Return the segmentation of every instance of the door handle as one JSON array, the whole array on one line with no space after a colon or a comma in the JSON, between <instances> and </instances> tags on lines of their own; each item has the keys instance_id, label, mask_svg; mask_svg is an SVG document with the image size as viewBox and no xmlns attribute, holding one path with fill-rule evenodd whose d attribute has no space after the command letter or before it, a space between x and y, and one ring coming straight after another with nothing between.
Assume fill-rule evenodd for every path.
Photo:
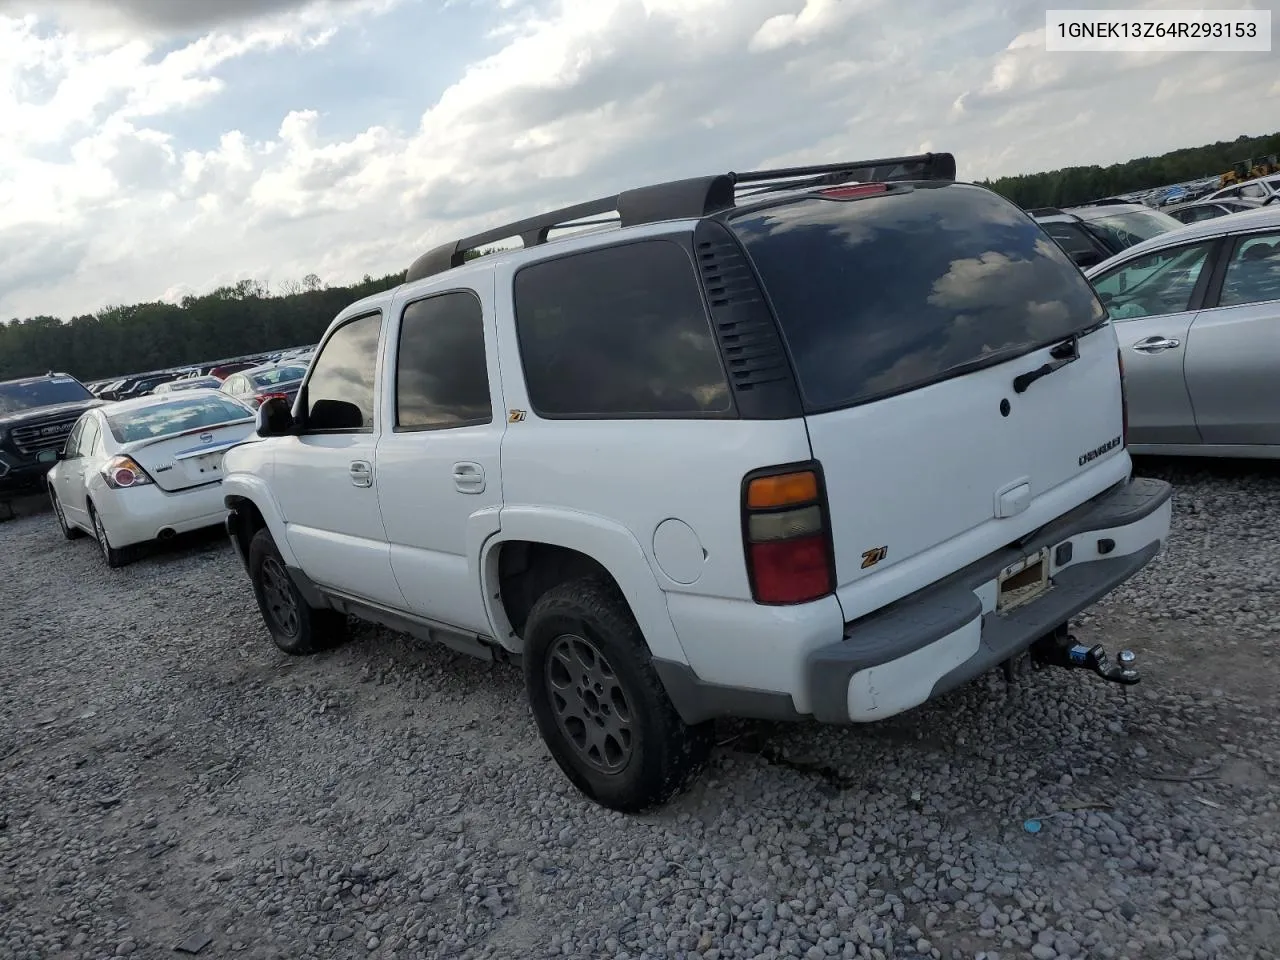
<instances>
[{"instance_id":1,"label":"door handle","mask_svg":"<svg viewBox=\"0 0 1280 960\"><path fill-rule=\"evenodd\" d=\"M358 460L351 462L349 469L349 475L353 485L359 487L372 487L372 466L368 461Z\"/></svg>"},{"instance_id":2,"label":"door handle","mask_svg":"<svg viewBox=\"0 0 1280 960\"><path fill-rule=\"evenodd\" d=\"M454 465L453 472L453 478L456 489L460 492L468 494L477 494L484 491L486 485L483 467L479 463L469 462L459 462Z\"/></svg>"},{"instance_id":3,"label":"door handle","mask_svg":"<svg viewBox=\"0 0 1280 960\"><path fill-rule=\"evenodd\" d=\"M1139 341L1131 346L1136 351L1147 353L1154 353L1179 347L1182 343L1177 339L1155 336Z\"/></svg>"}]
</instances>

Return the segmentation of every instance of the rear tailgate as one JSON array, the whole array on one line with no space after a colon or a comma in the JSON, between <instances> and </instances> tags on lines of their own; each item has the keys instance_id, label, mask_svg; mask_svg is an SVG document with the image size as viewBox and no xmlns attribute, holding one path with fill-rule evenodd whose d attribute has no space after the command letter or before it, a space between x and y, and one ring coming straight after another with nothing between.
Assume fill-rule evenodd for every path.
<instances>
[{"instance_id":1,"label":"rear tailgate","mask_svg":"<svg viewBox=\"0 0 1280 960\"><path fill-rule=\"evenodd\" d=\"M1122 400L1116 340L1088 283L1059 247L1017 208L986 190L961 184L910 187L848 201L809 197L730 220L757 266L791 352L806 409L812 453L823 469L829 504L839 597L847 619L861 616L1019 538L1126 476L1130 467L1123 446ZM1056 369L1017 390L1014 379L1048 364Z\"/></svg>"}]
</instances>

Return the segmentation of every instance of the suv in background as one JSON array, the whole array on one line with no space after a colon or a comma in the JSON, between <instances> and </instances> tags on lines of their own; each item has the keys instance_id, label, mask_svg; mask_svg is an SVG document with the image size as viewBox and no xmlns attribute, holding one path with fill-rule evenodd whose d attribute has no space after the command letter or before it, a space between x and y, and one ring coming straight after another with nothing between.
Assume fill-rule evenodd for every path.
<instances>
[{"instance_id":1,"label":"suv in background","mask_svg":"<svg viewBox=\"0 0 1280 960\"><path fill-rule=\"evenodd\" d=\"M1109 202L1093 205L1063 209L1047 207L1027 211L1082 269L1099 263L1126 248L1149 238L1182 226L1181 222L1167 214L1137 203Z\"/></svg>"},{"instance_id":2,"label":"suv in background","mask_svg":"<svg viewBox=\"0 0 1280 960\"><path fill-rule=\"evenodd\" d=\"M808 718L844 724L883 720L999 668L1027 662L1085 667L1111 681L1137 682L1131 658L1073 644L1066 623L1156 557L1170 529L1170 489L1163 481L1134 479L1125 440L1122 358L1104 308L1079 270L1017 206L983 187L957 182L950 153L713 176L626 191L449 243L416 259L401 286L345 307L325 332L293 406L271 399L258 408L258 441L226 452L223 487L230 531L273 641L291 655L324 650L344 639L348 614L430 638L484 659L519 661L537 727L564 775L595 802L624 811L656 806L690 783L709 755L715 717ZM514 236L526 245L467 260L468 254Z\"/></svg>"},{"instance_id":3,"label":"suv in background","mask_svg":"<svg viewBox=\"0 0 1280 960\"><path fill-rule=\"evenodd\" d=\"M75 423L85 411L102 403L82 383L67 374L50 373L44 376L0 382L0 495L24 490L37 485L48 471L65 445L67 437Z\"/></svg>"}]
</instances>

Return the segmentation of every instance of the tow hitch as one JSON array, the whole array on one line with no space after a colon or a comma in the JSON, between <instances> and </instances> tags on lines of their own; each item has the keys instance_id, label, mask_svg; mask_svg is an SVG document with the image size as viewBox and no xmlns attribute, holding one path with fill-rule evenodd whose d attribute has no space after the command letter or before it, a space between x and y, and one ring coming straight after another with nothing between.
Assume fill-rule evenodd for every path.
<instances>
[{"instance_id":1,"label":"tow hitch","mask_svg":"<svg viewBox=\"0 0 1280 960\"><path fill-rule=\"evenodd\" d=\"M1125 649L1116 653L1116 663L1112 664L1103 646L1099 644L1088 646L1077 642L1064 625L1035 642L1030 650L1032 666L1038 669L1049 667L1090 670L1105 680L1131 686L1140 682L1140 676L1135 668L1136 656L1131 650Z\"/></svg>"}]
</instances>

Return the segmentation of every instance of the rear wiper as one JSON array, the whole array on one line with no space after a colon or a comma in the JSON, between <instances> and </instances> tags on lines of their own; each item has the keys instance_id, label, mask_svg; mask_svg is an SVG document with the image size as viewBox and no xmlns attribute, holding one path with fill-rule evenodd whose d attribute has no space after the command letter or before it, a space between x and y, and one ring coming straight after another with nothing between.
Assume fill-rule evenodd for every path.
<instances>
[{"instance_id":1,"label":"rear wiper","mask_svg":"<svg viewBox=\"0 0 1280 960\"><path fill-rule=\"evenodd\" d=\"M1013 379L1013 387L1016 393L1022 394L1036 381L1054 372L1079 358L1079 335L1075 334L1069 338L1053 346L1050 354L1053 359L1034 370L1019 375Z\"/></svg>"}]
</instances>

